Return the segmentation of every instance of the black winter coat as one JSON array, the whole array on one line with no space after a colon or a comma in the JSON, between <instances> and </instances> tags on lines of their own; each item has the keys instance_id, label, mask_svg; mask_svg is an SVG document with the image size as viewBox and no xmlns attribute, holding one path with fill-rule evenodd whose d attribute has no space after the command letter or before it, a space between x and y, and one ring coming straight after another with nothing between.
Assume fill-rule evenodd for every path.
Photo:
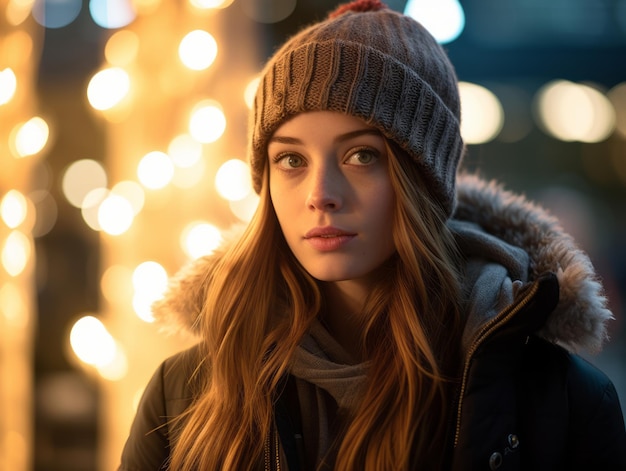
<instances>
[{"instance_id":1,"label":"black winter coat","mask_svg":"<svg viewBox=\"0 0 626 471\"><path fill-rule=\"evenodd\" d=\"M562 231L554 219L524 199L474 177L460 177L458 184L458 207L451 227L472 267L497 267L488 280L496 278L493 273L504 273L495 285L497 293L508 291L514 301L501 304L502 297L493 299L482 295L483 281L477 284L479 294L470 306L463 346L465 361L454 421L450 428L451 448L448 468L454 471L506 470L541 471L582 471L597 470L626 471L626 435L622 410L614 386L605 375L573 351L580 349L598 350L606 336L606 321L611 318L589 260ZM142 471L166 469L171 445L176 439L170 420L180 415L191 403L193 385L188 381L201 359L199 349L194 347L166 360L154 374L144 394L123 453L120 471ZM156 308L156 316L171 323L192 326L202 309L205 274L215 260L209 258L198 261L175 279L168 295ZM304 462L297 438L299 409L295 395L288 386L277 403L275 418L282 448L280 469L309 471L311 464ZM271 451L267 456L275 469L276 456ZM485 272L478 270L475 278L479 280Z\"/></svg>"},{"instance_id":2,"label":"black winter coat","mask_svg":"<svg viewBox=\"0 0 626 471\"><path fill-rule=\"evenodd\" d=\"M526 335L512 320L493 333L475 353L471 360L460 406L460 418L452 433L457 434L451 460L451 469L457 471L502 470L557 471L626 470L626 436L622 413L615 388L607 377L584 359L538 337ZM189 379L200 359L198 348L194 347L167 360L157 370L149 384L142 400L123 454L120 471L143 471L165 469L174 436L167 419L179 416L191 402ZM282 396L277 405L277 425L289 471L310 469L300 456L296 437L298 420L293 406L294 398ZM557 287L555 278L549 277L540 282L531 302L517 314L521 317L535 316L540 319L554 305Z\"/></svg>"}]
</instances>

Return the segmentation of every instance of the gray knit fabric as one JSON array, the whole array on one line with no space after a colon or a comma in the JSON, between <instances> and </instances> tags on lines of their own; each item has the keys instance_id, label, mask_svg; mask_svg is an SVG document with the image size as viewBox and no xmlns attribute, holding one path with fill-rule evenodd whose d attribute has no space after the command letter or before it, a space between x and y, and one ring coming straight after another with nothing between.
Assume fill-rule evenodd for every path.
<instances>
[{"instance_id":1,"label":"gray knit fabric","mask_svg":"<svg viewBox=\"0 0 626 471\"><path fill-rule=\"evenodd\" d=\"M374 11L359 12L350 10L304 29L284 44L269 61L263 71L251 116L251 139L249 153L255 190L260 191L268 141L277 128L291 117L301 112L326 110L342 112L362 119L381 130L385 136L396 143L413 158L430 186L431 191L449 216L454 209L456 171L464 149L460 133L460 104L456 74L444 51L432 36L417 21L387 8Z\"/></svg>"}]
</instances>

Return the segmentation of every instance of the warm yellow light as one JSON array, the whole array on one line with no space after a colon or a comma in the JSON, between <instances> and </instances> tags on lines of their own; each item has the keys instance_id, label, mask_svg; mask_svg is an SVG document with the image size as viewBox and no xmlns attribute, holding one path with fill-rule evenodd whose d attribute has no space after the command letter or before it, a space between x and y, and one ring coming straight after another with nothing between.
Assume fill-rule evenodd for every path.
<instances>
[{"instance_id":1,"label":"warm yellow light","mask_svg":"<svg viewBox=\"0 0 626 471\"><path fill-rule=\"evenodd\" d=\"M154 318L152 313L151 306L154 302L162 298L168 285L168 276L166 271L159 263L152 261L140 263L133 272L132 279L135 292L133 298L133 307L135 312L140 319L146 322L153 322Z\"/></svg>"},{"instance_id":2,"label":"warm yellow light","mask_svg":"<svg viewBox=\"0 0 626 471\"><path fill-rule=\"evenodd\" d=\"M108 179L104 168L99 162L89 159L81 159L70 164L66 169L63 175L62 182L62 191L69 203L78 208L82 206L86 195L91 191L98 188L106 188Z\"/></svg>"},{"instance_id":3,"label":"warm yellow light","mask_svg":"<svg viewBox=\"0 0 626 471\"><path fill-rule=\"evenodd\" d=\"M18 230L13 230L7 237L3 246L1 256L2 265L9 275L15 277L21 274L26 267L31 255L32 249L30 240L25 234Z\"/></svg>"},{"instance_id":4,"label":"warm yellow light","mask_svg":"<svg viewBox=\"0 0 626 471\"><path fill-rule=\"evenodd\" d=\"M252 109L253 104L255 95L257 91L260 81L260 77L256 77L250 81L246 87L244 91L244 101L248 109Z\"/></svg>"},{"instance_id":5,"label":"warm yellow light","mask_svg":"<svg viewBox=\"0 0 626 471\"><path fill-rule=\"evenodd\" d=\"M476 84L465 82L459 82L459 89L462 113L461 124L461 134L464 140L468 144L479 144L487 142L495 138L502 128L504 121L504 115L502 107L497 97L490 91L484 87Z\"/></svg>"},{"instance_id":6,"label":"warm yellow light","mask_svg":"<svg viewBox=\"0 0 626 471\"><path fill-rule=\"evenodd\" d=\"M107 188L97 188L90 191L85 197L81 206L81 214L86 224L92 229L99 232L102 229L100 225L98 216L100 204L107 198L110 192Z\"/></svg>"},{"instance_id":7,"label":"warm yellow light","mask_svg":"<svg viewBox=\"0 0 626 471\"><path fill-rule=\"evenodd\" d=\"M113 358L107 363L96 365L99 374L105 379L111 381L117 381L123 379L126 375L128 371L128 362L127 357L123 348L118 342L115 342L115 348Z\"/></svg>"},{"instance_id":8,"label":"warm yellow light","mask_svg":"<svg viewBox=\"0 0 626 471\"><path fill-rule=\"evenodd\" d=\"M16 283L8 281L2 284L0 288L0 311L3 314L6 324L18 328L23 328L27 327L29 320L29 314L24 297L20 290L20 286Z\"/></svg>"},{"instance_id":9,"label":"warm yellow light","mask_svg":"<svg viewBox=\"0 0 626 471\"><path fill-rule=\"evenodd\" d=\"M34 217L32 222L31 235L35 238L41 237L49 233L55 225L58 219L58 209L57 202L48 190L43 189L34 191L29 194L29 207L32 204L33 209L29 209L28 219L30 220L31 212Z\"/></svg>"},{"instance_id":10,"label":"warm yellow light","mask_svg":"<svg viewBox=\"0 0 626 471\"><path fill-rule=\"evenodd\" d=\"M191 5L197 8L202 9L222 9L227 7L233 3L233 0L189 0Z\"/></svg>"},{"instance_id":11,"label":"warm yellow light","mask_svg":"<svg viewBox=\"0 0 626 471\"><path fill-rule=\"evenodd\" d=\"M229 201L229 207L232 213L239 219L244 222L249 222L252 218L258 206L259 201L259 197L254 191L250 191L246 197L240 200L236 201Z\"/></svg>"},{"instance_id":12,"label":"warm yellow light","mask_svg":"<svg viewBox=\"0 0 626 471\"><path fill-rule=\"evenodd\" d=\"M89 102L94 109L101 110L107 110L112 108L119 104L129 93L131 84L129 75L124 69L117 67L112 67L98 72L93 76L89 82L87 90L87 97Z\"/></svg>"},{"instance_id":13,"label":"warm yellow light","mask_svg":"<svg viewBox=\"0 0 626 471\"><path fill-rule=\"evenodd\" d=\"M6 68L0 71L0 105L3 105L7 103L12 99L15 94L17 87L17 80L16 76L14 72L11 68Z\"/></svg>"},{"instance_id":14,"label":"warm yellow light","mask_svg":"<svg viewBox=\"0 0 626 471\"><path fill-rule=\"evenodd\" d=\"M182 134L175 137L170 143L168 147L168 152L173 162L177 167L186 168L190 167L197 163L202 158L202 144L196 140L189 134Z\"/></svg>"},{"instance_id":15,"label":"warm yellow light","mask_svg":"<svg viewBox=\"0 0 626 471\"><path fill-rule=\"evenodd\" d=\"M191 188L199 184L204 179L206 168L206 164L204 160L200 160L190 167L178 167L175 172L174 176L171 183L178 188L185 189Z\"/></svg>"},{"instance_id":16,"label":"warm yellow light","mask_svg":"<svg viewBox=\"0 0 626 471\"><path fill-rule=\"evenodd\" d=\"M128 230L132 224L134 217L134 211L130 202L122 196L109 194L99 206L98 211L98 221L100 226L103 231L111 235L118 235L122 234Z\"/></svg>"},{"instance_id":17,"label":"warm yellow light","mask_svg":"<svg viewBox=\"0 0 626 471\"><path fill-rule=\"evenodd\" d=\"M174 166L169 156L163 152L153 151L145 155L140 161L137 170L137 175L141 184L150 189L159 189L165 187L171 180L174 173Z\"/></svg>"},{"instance_id":18,"label":"warm yellow light","mask_svg":"<svg viewBox=\"0 0 626 471\"><path fill-rule=\"evenodd\" d=\"M211 254L218 248L222 241L222 235L218 228L211 224L201 221L197 221L188 225L183 231L181 235L181 246L186 254L193 259L198 258L202 256Z\"/></svg>"},{"instance_id":19,"label":"warm yellow light","mask_svg":"<svg viewBox=\"0 0 626 471\"><path fill-rule=\"evenodd\" d=\"M607 95L614 107L616 115L616 129L621 135L621 136L626 138L626 82L622 82L611 89Z\"/></svg>"},{"instance_id":20,"label":"warm yellow light","mask_svg":"<svg viewBox=\"0 0 626 471\"><path fill-rule=\"evenodd\" d=\"M100 285L102 293L109 302L117 304L124 304L130 301L133 293L132 280L132 270L128 267L121 265L112 265L105 270L101 278Z\"/></svg>"},{"instance_id":21,"label":"warm yellow light","mask_svg":"<svg viewBox=\"0 0 626 471\"><path fill-rule=\"evenodd\" d=\"M75 322L70 331L70 344L74 352L79 359L86 364L95 366L106 365L114 360L116 353L116 342L107 330L103 323L95 317L89 315L83 317Z\"/></svg>"},{"instance_id":22,"label":"warm yellow light","mask_svg":"<svg viewBox=\"0 0 626 471\"><path fill-rule=\"evenodd\" d=\"M31 56L34 47L32 38L25 28L21 28L4 36L2 46L0 49L2 52L1 64L10 64L15 70L19 70L22 66L29 67L32 59Z\"/></svg>"},{"instance_id":23,"label":"warm yellow light","mask_svg":"<svg viewBox=\"0 0 626 471\"><path fill-rule=\"evenodd\" d=\"M30 14L32 10L35 0L9 0L6 10L6 18L9 24L16 26L22 23Z\"/></svg>"},{"instance_id":24,"label":"warm yellow light","mask_svg":"<svg viewBox=\"0 0 626 471\"><path fill-rule=\"evenodd\" d=\"M113 186L110 194L119 196L128 201L131 205L134 215L137 215L143 207L145 200L145 193L141 185L133 181L122 181Z\"/></svg>"},{"instance_id":25,"label":"warm yellow light","mask_svg":"<svg viewBox=\"0 0 626 471\"><path fill-rule=\"evenodd\" d=\"M28 121L14 128L12 135L12 145L17 157L25 157L37 154L44 148L48 140L49 134L49 128L47 123L40 117L33 117Z\"/></svg>"},{"instance_id":26,"label":"warm yellow light","mask_svg":"<svg viewBox=\"0 0 626 471\"><path fill-rule=\"evenodd\" d=\"M536 99L536 108L540 123L546 132L559 139L565 141L598 142L608 138L615 126L615 112L609 100L601 93L591 87L562 80L557 80L547 84L538 91Z\"/></svg>"},{"instance_id":27,"label":"warm yellow light","mask_svg":"<svg viewBox=\"0 0 626 471\"><path fill-rule=\"evenodd\" d=\"M28 203L26 198L23 194L16 190L11 190L5 194L0 203L0 216L7 226L12 229L16 228L26 219L27 213Z\"/></svg>"},{"instance_id":28,"label":"warm yellow light","mask_svg":"<svg viewBox=\"0 0 626 471\"><path fill-rule=\"evenodd\" d=\"M217 55L217 43L211 34L203 30L194 30L186 35L180 43L178 51L179 56L184 65L190 69L195 70L203 70L208 68L214 61Z\"/></svg>"},{"instance_id":29,"label":"warm yellow light","mask_svg":"<svg viewBox=\"0 0 626 471\"><path fill-rule=\"evenodd\" d=\"M139 48L139 37L135 32L128 30L120 30L113 34L108 40L105 46L104 54L107 61L110 65L121 67L129 65L136 59Z\"/></svg>"},{"instance_id":30,"label":"warm yellow light","mask_svg":"<svg viewBox=\"0 0 626 471\"><path fill-rule=\"evenodd\" d=\"M157 262L153 261L147 261L141 263L133 270L132 281L133 286L136 291L151 291L156 287L159 291L163 291L167 285L168 279L167 273L163 266Z\"/></svg>"},{"instance_id":31,"label":"warm yellow light","mask_svg":"<svg viewBox=\"0 0 626 471\"><path fill-rule=\"evenodd\" d=\"M249 166L240 159L231 159L222 164L216 173L215 182L216 188L219 194L227 200L232 201L240 200L246 197L252 190L252 185Z\"/></svg>"},{"instance_id":32,"label":"warm yellow light","mask_svg":"<svg viewBox=\"0 0 626 471\"><path fill-rule=\"evenodd\" d=\"M200 102L192 111L189 123L189 131L193 138L202 143L210 143L215 141L223 135L226 127L226 119L221 107L219 104L211 100Z\"/></svg>"}]
</instances>

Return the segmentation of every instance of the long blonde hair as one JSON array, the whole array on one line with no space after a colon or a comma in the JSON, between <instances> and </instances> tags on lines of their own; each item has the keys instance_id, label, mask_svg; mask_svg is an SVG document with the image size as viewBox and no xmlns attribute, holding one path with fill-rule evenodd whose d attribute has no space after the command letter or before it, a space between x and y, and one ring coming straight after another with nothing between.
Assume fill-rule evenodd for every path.
<instances>
[{"instance_id":1,"label":"long blonde hair","mask_svg":"<svg viewBox=\"0 0 626 471\"><path fill-rule=\"evenodd\" d=\"M455 364L459 332L458 286L452 239L445 226L443 214L424 189L425 183L407 156L390 148L390 175L397 195L393 231L397 254L385 267L387 271L366 301L364 316L364 351L369 363L367 388L360 406L344 432L337 455L336 470L406 470L417 462L433 464L442 457L448 412L451 408L449 387ZM209 288L202 318L206 360L199 370L205 377L204 387L184 417L171 456L171 469L183 471L220 469L236 471L256 469L263 455L263 445L271 430L273 407L281 380L287 373L291 356L323 304L318 284L295 259L282 236L269 196L267 168L259 208L241 239L222 257L209 276Z\"/></svg>"}]
</instances>

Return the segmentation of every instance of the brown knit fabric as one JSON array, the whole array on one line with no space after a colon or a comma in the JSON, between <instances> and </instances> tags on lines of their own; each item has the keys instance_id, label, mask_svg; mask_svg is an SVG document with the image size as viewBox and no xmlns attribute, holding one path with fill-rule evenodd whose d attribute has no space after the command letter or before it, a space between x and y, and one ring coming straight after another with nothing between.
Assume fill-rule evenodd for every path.
<instances>
[{"instance_id":1,"label":"brown knit fabric","mask_svg":"<svg viewBox=\"0 0 626 471\"><path fill-rule=\"evenodd\" d=\"M248 150L255 190L260 192L268 140L278 127L292 116L305 111L336 111L355 116L380 129L385 136L396 143L412 157L431 186L431 191L449 216L455 206L455 189L456 171L464 149L460 133L460 106L456 74L443 49L421 25L412 19L388 8L378 8L371 11L354 11L350 9L339 15L308 27L288 40L267 63L263 71L251 117L251 138Z\"/></svg>"}]
</instances>

